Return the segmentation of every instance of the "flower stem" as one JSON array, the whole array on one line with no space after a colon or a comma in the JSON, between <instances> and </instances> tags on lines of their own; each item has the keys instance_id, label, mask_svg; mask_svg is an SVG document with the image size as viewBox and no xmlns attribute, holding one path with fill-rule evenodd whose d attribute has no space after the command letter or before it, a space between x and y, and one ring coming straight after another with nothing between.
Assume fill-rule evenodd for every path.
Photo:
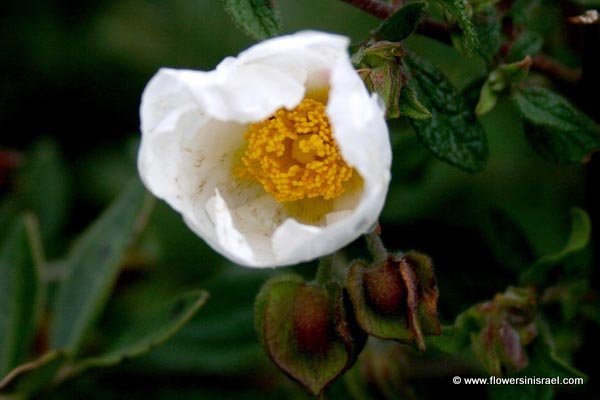
<instances>
[{"instance_id":1,"label":"flower stem","mask_svg":"<svg viewBox=\"0 0 600 400\"><path fill-rule=\"evenodd\" d=\"M365 239L369 250L375 262L382 261L388 258L388 254L389 254L382 241L378 229L376 229L365 235Z\"/></svg>"},{"instance_id":2,"label":"flower stem","mask_svg":"<svg viewBox=\"0 0 600 400\"><path fill-rule=\"evenodd\" d=\"M330 282L333 278L334 273L333 269L334 265L333 259L334 255L328 255L320 258L315 279L318 283L323 284Z\"/></svg>"}]
</instances>

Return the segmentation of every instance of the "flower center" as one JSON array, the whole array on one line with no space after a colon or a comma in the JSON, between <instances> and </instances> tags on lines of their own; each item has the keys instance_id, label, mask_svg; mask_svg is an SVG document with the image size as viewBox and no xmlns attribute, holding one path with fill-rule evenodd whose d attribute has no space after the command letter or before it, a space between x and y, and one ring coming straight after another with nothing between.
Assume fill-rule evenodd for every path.
<instances>
[{"instance_id":1,"label":"flower center","mask_svg":"<svg viewBox=\"0 0 600 400\"><path fill-rule=\"evenodd\" d=\"M338 197L345 192L345 183L353 176L353 169L343 160L338 146L332 134L330 123L323 104L311 99L306 98L293 110L280 109L270 118L250 125L245 135L248 144L242 159L243 166L236 171L237 176L254 179L261 183L266 191L270 193L280 202L288 202L311 198L321 197L326 200Z\"/></svg>"}]
</instances>

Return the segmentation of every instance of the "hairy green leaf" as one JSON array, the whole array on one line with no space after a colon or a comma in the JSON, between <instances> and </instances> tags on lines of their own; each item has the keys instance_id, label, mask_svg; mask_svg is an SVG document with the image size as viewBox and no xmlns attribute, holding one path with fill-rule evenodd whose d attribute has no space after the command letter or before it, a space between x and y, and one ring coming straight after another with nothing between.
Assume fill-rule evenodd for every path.
<instances>
[{"instance_id":1,"label":"hairy green leaf","mask_svg":"<svg viewBox=\"0 0 600 400\"><path fill-rule=\"evenodd\" d=\"M248 35L256 39L261 40L277 35L280 30L280 21L279 16L274 7L272 0L222 0L226 10L230 15L236 24Z\"/></svg>"},{"instance_id":2,"label":"hairy green leaf","mask_svg":"<svg viewBox=\"0 0 600 400\"><path fill-rule=\"evenodd\" d=\"M462 33L462 44L458 50L462 50L469 55L478 49L479 45L479 42L476 30L470 15L470 11L468 8L468 2L465 0L442 0L442 3L449 14L454 18Z\"/></svg>"},{"instance_id":3,"label":"hairy green leaf","mask_svg":"<svg viewBox=\"0 0 600 400\"><path fill-rule=\"evenodd\" d=\"M514 99L525 120L525 132L533 148L542 156L548 160L558 163L575 163L582 162L587 155L594 150L600 148L600 128L592 119L578 109L563 97L547 89L539 87L529 87L514 93Z\"/></svg>"},{"instance_id":4,"label":"hairy green leaf","mask_svg":"<svg viewBox=\"0 0 600 400\"><path fill-rule=\"evenodd\" d=\"M55 316L51 330L51 342L55 348L64 348L74 353L78 350L87 331L94 322L107 300L110 291L117 277L122 258L134 232L146 216L144 211L148 211L149 198L140 182L135 179L120 196L81 237L71 251L66 262L67 274L58 291L54 309Z\"/></svg>"},{"instance_id":5,"label":"hairy green leaf","mask_svg":"<svg viewBox=\"0 0 600 400\"><path fill-rule=\"evenodd\" d=\"M543 282L552 268L565 260L570 255L581 250L586 247L589 241L591 233L591 223L588 214L583 210L575 207L571 212L572 225L570 234L563 248L557 252L542 257L521 274L521 282L525 284L535 284Z\"/></svg>"},{"instance_id":6,"label":"hairy green leaf","mask_svg":"<svg viewBox=\"0 0 600 400\"><path fill-rule=\"evenodd\" d=\"M411 123L421 142L439 158L466 171L473 172L480 171L485 167L488 156L487 138L484 131L471 110L467 107L463 98L442 73L432 63L413 55L406 58L412 77L409 83L417 92L422 103L431 112L432 118L425 120L411 120Z\"/></svg>"},{"instance_id":7,"label":"hairy green leaf","mask_svg":"<svg viewBox=\"0 0 600 400\"><path fill-rule=\"evenodd\" d=\"M422 1L418 1L416 2L410 3L402 7L384 22L378 30L377 35L388 41L397 42L405 39L414 32L424 16L425 16L427 8L427 3Z\"/></svg>"},{"instance_id":8,"label":"hairy green leaf","mask_svg":"<svg viewBox=\"0 0 600 400\"><path fill-rule=\"evenodd\" d=\"M480 12L474 15L473 20L476 32L479 39L479 45L477 48L477 53L490 65L493 61L494 57L500 48L501 42L501 27L500 18L494 6L487 6Z\"/></svg>"},{"instance_id":9,"label":"hairy green leaf","mask_svg":"<svg viewBox=\"0 0 600 400\"><path fill-rule=\"evenodd\" d=\"M401 90L399 101L399 110L401 114L410 118L414 119L423 120L431 118L432 114L419 100L415 91L412 87L408 86L404 86Z\"/></svg>"},{"instance_id":10,"label":"hairy green leaf","mask_svg":"<svg viewBox=\"0 0 600 400\"><path fill-rule=\"evenodd\" d=\"M16 221L0 250L0 378L4 377L11 369L27 358L30 344L36 327L42 285L37 263L40 261L34 253L40 249L33 246L39 246L33 231L36 227L35 222L31 216L27 216Z\"/></svg>"}]
</instances>

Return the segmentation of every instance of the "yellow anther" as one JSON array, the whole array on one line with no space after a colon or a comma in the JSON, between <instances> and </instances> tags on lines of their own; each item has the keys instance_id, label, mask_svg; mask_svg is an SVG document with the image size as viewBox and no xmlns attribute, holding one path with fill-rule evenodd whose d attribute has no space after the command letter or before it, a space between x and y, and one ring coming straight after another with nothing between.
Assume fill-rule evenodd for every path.
<instances>
[{"instance_id":1,"label":"yellow anther","mask_svg":"<svg viewBox=\"0 0 600 400\"><path fill-rule=\"evenodd\" d=\"M323 103L310 99L304 99L294 110L279 109L271 118L250 125L245 134L247 147L242 158L242 166L236 169L236 174L240 177L254 179L261 183L266 191L271 193L279 203L321 197L326 200L338 197L345 192L345 183L353 176L353 170L342 158L339 148L332 134L331 128Z\"/></svg>"}]
</instances>

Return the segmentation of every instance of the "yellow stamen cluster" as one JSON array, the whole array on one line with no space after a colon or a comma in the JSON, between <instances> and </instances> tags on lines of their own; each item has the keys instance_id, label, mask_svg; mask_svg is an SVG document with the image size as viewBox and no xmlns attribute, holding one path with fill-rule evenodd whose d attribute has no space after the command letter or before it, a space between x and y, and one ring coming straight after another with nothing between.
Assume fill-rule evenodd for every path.
<instances>
[{"instance_id":1,"label":"yellow stamen cluster","mask_svg":"<svg viewBox=\"0 0 600 400\"><path fill-rule=\"evenodd\" d=\"M242 158L243 167L237 170L237 176L254 179L261 183L266 191L270 193L280 202L288 202L311 198L321 197L327 200L335 198L344 193L344 183L352 177L353 171L343 160L338 146L333 137L330 124L323 103L306 98L293 110L280 109L269 119L250 125L245 134L247 147Z\"/></svg>"}]
</instances>

